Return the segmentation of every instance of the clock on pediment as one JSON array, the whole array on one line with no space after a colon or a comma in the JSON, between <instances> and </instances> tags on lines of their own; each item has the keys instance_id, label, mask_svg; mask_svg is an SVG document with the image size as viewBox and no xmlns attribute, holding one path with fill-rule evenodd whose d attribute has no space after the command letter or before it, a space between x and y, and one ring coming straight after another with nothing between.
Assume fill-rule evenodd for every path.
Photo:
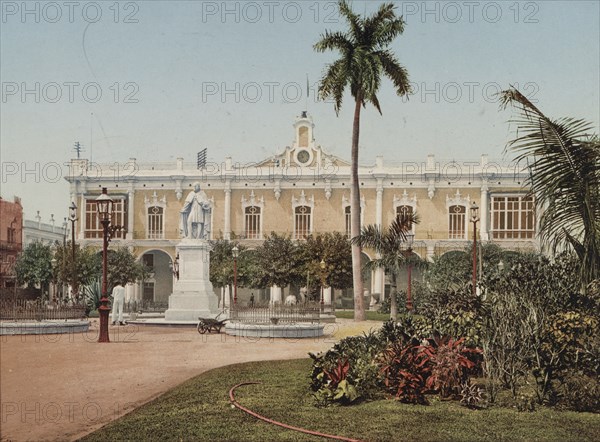
<instances>
[{"instance_id":1,"label":"clock on pediment","mask_svg":"<svg viewBox=\"0 0 600 442\"><path fill-rule=\"evenodd\" d=\"M299 164L304 166L309 164L311 160L311 154L308 150L304 149L298 149L296 153L296 162Z\"/></svg>"}]
</instances>

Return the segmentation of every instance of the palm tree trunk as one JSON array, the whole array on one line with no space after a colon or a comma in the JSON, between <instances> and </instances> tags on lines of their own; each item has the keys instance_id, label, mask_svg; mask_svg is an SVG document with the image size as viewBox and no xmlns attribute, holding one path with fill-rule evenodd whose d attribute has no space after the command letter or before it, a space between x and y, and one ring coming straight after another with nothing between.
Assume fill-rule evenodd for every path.
<instances>
[{"instance_id":1,"label":"palm tree trunk","mask_svg":"<svg viewBox=\"0 0 600 442\"><path fill-rule=\"evenodd\" d=\"M358 157L359 143L360 121L360 115L362 100L360 92L356 98L353 126L351 160L351 235L353 238L358 236L360 232L360 193L358 175ZM357 244L352 244L352 251L353 284L354 294L354 321L365 321L365 311L363 293L362 271L361 264L361 247Z\"/></svg>"},{"instance_id":2,"label":"palm tree trunk","mask_svg":"<svg viewBox=\"0 0 600 442\"><path fill-rule=\"evenodd\" d=\"M390 299L390 317L393 321L397 321L397 301L396 297L397 293L397 276L395 272L391 272L391 276Z\"/></svg>"}]
</instances>

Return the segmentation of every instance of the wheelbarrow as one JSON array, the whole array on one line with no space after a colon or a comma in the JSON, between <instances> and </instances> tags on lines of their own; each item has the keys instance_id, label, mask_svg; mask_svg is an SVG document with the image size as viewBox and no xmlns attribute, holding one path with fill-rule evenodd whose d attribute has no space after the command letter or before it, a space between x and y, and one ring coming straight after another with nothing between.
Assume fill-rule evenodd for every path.
<instances>
[{"instance_id":1,"label":"wheelbarrow","mask_svg":"<svg viewBox=\"0 0 600 442\"><path fill-rule=\"evenodd\" d=\"M199 317L199 322L197 326L197 329L200 334L210 333L213 331L220 334L222 328L229 319L220 320L216 318L205 318Z\"/></svg>"}]
</instances>

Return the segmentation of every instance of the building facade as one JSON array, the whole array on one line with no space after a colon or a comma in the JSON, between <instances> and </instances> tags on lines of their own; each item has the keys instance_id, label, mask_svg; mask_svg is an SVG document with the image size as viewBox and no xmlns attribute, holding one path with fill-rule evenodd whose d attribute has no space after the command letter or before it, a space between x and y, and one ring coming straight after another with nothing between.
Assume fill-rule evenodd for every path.
<instances>
[{"instance_id":1,"label":"building facade","mask_svg":"<svg viewBox=\"0 0 600 442\"><path fill-rule=\"evenodd\" d=\"M43 221L38 210L34 220L24 220L23 231L23 246L25 247L34 242L40 242L46 244L62 244L66 241L69 227L66 218L64 218L61 224L58 226L52 213L47 223Z\"/></svg>"},{"instance_id":2,"label":"building facade","mask_svg":"<svg viewBox=\"0 0 600 442\"><path fill-rule=\"evenodd\" d=\"M101 244L102 231L96 217L95 200L104 186L116 202L114 223L125 227L113 239L113 244L131 247L153 270L152 278L137 286L128 288L128 297L165 302L171 292L173 282L169 267L175 257L175 249L179 239L179 212L194 183L198 181L212 203L211 237L237 240L250 247L258 245L271 232L284 233L299 241L311 233L340 231L350 235L350 162L327 153L315 140L313 118L304 111L294 122L294 141L277 155L256 163L241 164L228 157L222 164L208 163L202 167L179 158L173 163L142 163L133 158L124 164L93 165L84 159L72 160L69 178L71 198L79 207L78 240L84 243ZM429 154L422 162L387 161L378 156L375 164L358 166L361 195L361 224L389 225L394 218L404 213L418 213L422 221L412 227L415 238L413 251L425 259L457 249L463 250L473 238L473 225L470 221L469 208L474 201L481 209L476 235L479 240L492 241L508 249L531 250L538 248L534 202L522 185L527 174L512 167L489 161L486 155L473 162L442 161ZM382 271L374 271L365 287L372 295L385 292L385 276ZM280 290L273 288L270 299L280 300ZM371 252L365 250L365 259L373 258Z\"/></svg>"},{"instance_id":3,"label":"building facade","mask_svg":"<svg viewBox=\"0 0 600 442\"><path fill-rule=\"evenodd\" d=\"M16 279L15 266L16 260L23 247L23 210L20 198L15 197L13 202L7 201L0 197L0 288L9 288L16 287Z\"/></svg>"}]
</instances>

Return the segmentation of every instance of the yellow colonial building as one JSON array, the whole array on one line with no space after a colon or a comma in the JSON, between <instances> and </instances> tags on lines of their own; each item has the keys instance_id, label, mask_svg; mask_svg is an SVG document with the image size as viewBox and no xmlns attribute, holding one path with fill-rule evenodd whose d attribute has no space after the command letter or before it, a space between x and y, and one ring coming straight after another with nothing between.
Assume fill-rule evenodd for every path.
<instances>
[{"instance_id":1,"label":"yellow colonial building","mask_svg":"<svg viewBox=\"0 0 600 442\"><path fill-rule=\"evenodd\" d=\"M84 159L71 160L70 186L71 198L79 208L78 238L81 243L101 244L102 231L96 217L95 200L104 186L116 202L114 222L126 228L113 239L112 244L131 247L153 270L150 279L127 289L129 299L166 302L172 290L173 282L170 266L176 255L176 246L180 240L179 223L181 206L195 182L199 182L213 205L210 230L211 238L235 239L250 247L256 246L269 232L286 233L298 241L312 233L339 231L349 235L350 217L350 162L332 155L315 142L313 118L304 111L293 123L294 141L277 155L258 163L240 164L229 157L219 164L209 162L199 167L197 163L187 163L180 157L174 163L156 162L140 162L133 158L123 164L96 164ZM534 202L523 185L527 173L513 166L490 161L485 155L473 162L442 161L429 154L421 162L377 159L375 164L358 166L361 192L361 224L388 225L399 214L413 212L419 213L422 222L412 227L415 238L413 251L425 259L457 249L463 250L473 236L473 225L470 221L469 208L473 201L480 206L480 220L477 226L477 240L492 241L508 249L538 249ZM385 294L385 274L376 270L364 287L372 294ZM281 301L281 289L273 288L259 296ZM365 251L365 259L372 258L369 251Z\"/></svg>"}]
</instances>

